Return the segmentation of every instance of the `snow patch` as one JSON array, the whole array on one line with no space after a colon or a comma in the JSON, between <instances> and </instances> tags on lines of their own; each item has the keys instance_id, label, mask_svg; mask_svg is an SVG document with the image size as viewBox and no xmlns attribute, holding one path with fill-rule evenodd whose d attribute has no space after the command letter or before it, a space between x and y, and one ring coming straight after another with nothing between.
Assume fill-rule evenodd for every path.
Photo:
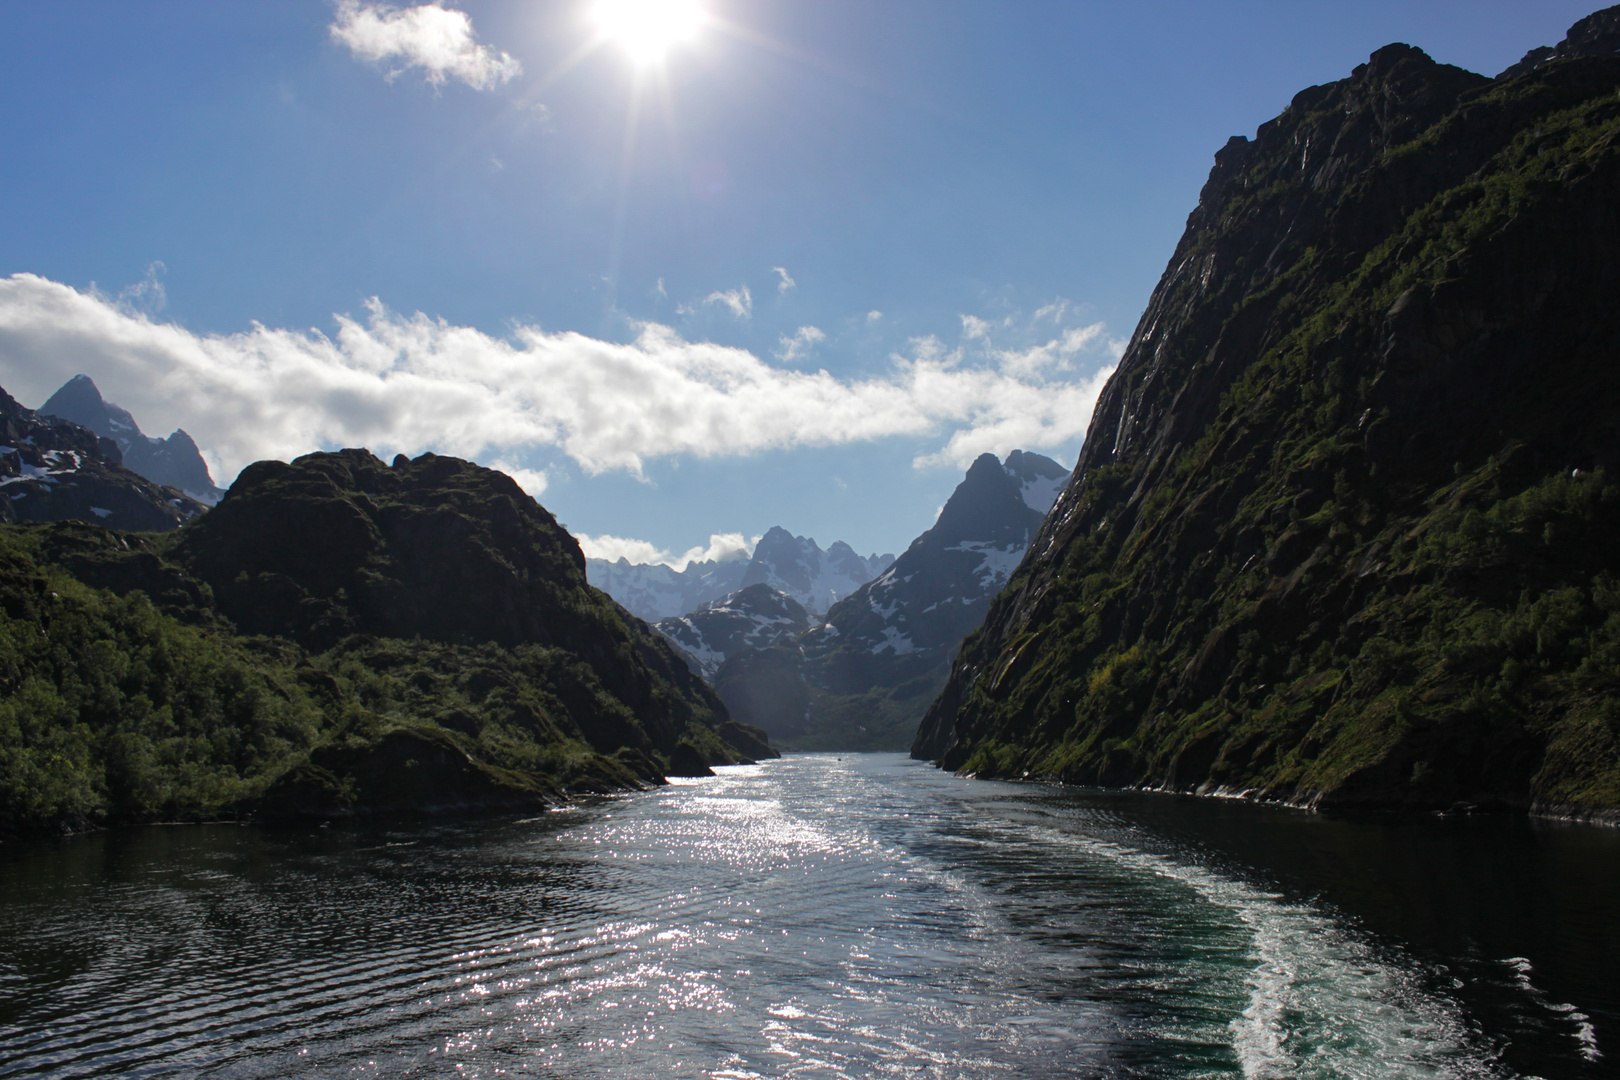
<instances>
[{"instance_id":1,"label":"snow patch","mask_svg":"<svg viewBox=\"0 0 1620 1080\"><path fill-rule=\"evenodd\" d=\"M1026 550L1024 545L1015 545L1003 548L988 542L964 542L946 549L974 553L982 556L976 572L979 586L987 593L994 592L1007 582L1022 560Z\"/></svg>"},{"instance_id":2,"label":"snow patch","mask_svg":"<svg viewBox=\"0 0 1620 1080\"><path fill-rule=\"evenodd\" d=\"M885 626L883 640L873 645L869 651L875 655L885 650L890 650L896 655L904 655L917 651L917 647L907 636L894 626Z\"/></svg>"},{"instance_id":3,"label":"snow patch","mask_svg":"<svg viewBox=\"0 0 1620 1080\"><path fill-rule=\"evenodd\" d=\"M1022 483L1020 492L1025 504L1043 515L1049 512L1069 480L1068 474L1057 477L1035 477Z\"/></svg>"}]
</instances>

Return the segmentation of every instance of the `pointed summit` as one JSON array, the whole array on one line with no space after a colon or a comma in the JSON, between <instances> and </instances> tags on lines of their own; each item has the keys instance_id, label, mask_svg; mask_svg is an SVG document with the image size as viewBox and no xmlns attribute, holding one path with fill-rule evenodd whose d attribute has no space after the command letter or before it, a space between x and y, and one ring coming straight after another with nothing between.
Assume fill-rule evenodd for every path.
<instances>
[{"instance_id":1,"label":"pointed summit","mask_svg":"<svg viewBox=\"0 0 1620 1080\"><path fill-rule=\"evenodd\" d=\"M205 461L194 441L183 429L178 429L165 440L145 436L129 411L104 400L93 379L80 373L68 381L39 408L38 413L71 421L117 443L126 467L156 483L176 488L206 505L214 505L224 493L213 482Z\"/></svg>"}]
</instances>

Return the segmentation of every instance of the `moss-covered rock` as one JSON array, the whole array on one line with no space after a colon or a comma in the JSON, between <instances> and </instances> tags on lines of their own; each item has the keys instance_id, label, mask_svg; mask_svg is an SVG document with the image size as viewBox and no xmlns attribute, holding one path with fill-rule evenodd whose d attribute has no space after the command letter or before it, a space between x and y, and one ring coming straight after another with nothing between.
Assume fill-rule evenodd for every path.
<instances>
[{"instance_id":1,"label":"moss-covered rock","mask_svg":"<svg viewBox=\"0 0 1620 1080\"><path fill-rule=\"evenodd\" d=\"M1492 80L1435 63L1415 48L1390 45L1343 81L1302 91L1282 115L1222 150L1186 231L1094 416L1074 478L980 632L967 641L913 748L915 755L987 774L1232 792L1325 805L1615 808L1620 800L1620 386L1620 59L1572 54Z\"/></svg>"}]
</instances>

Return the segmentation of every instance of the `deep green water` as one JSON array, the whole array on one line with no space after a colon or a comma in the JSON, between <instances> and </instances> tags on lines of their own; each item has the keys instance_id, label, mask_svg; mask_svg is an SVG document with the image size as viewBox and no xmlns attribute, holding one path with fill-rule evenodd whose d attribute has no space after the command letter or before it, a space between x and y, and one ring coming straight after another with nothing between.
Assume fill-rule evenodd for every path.
<instances>
[{"instance_id":1,"label":"deep green water","mask_svg":"<svg viewBox=\"0 0 1620 1080\"><path fill-rule=\"evenodd\" d=\"M1350 820L1218 801L1067 790L956 779L894 755L802 755L640 795L595 801L530 819L290 831L221 826L154 827L0 847L0 1076L805 1077L1579 1077L1615 1075L1620 1005L1620 831L1499 818Z\"/></svg>"}]
</instances>

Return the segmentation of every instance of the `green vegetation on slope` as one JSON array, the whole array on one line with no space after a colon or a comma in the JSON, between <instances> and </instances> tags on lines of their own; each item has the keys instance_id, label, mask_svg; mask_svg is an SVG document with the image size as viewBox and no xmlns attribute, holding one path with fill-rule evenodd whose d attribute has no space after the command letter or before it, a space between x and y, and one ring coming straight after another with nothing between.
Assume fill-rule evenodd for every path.
<instances>
[{"instance_id":1,"label":"green vegetation on slope","mask_svg":"<svg viewBox=\"0 0 1620 1080\"><path fill-rule=\"evenodd\" d=\"M123 534L75 522L0 528L0 829L8 831L217 814L297 817L543 804L565 792L616 790L771 753L760 734L736 724L663 642L584 580L573 540L505 476L451 459L399 460L391 469L364 452L348 451L260 469L205 518L172 535ZM370 526L375 532L347 545L327 528L334 520ZM237 633L237 620L259 623L250 637Z\"/></svg>"},{"instance_id":2,"label":"green vegetation on slope","mask_svg":"<svg viewBox=\"0 0 1620 1080\"><path fill-rule=\"evenodd\" d=\"M1620 311L1620 221L1620 62L1566 60L1495 85L1394 45L1345 82L1306 91L1251 144L1226 149L1136 338L1097 411L1073 485L1052 514L1028 562L964 651L915 751L984 774L1049 776L1077 782L1224 789L1325 803L1446 807L1458 802L1596 809L1620 807L1620 481Z\"/></svg>"}]
</instances>

